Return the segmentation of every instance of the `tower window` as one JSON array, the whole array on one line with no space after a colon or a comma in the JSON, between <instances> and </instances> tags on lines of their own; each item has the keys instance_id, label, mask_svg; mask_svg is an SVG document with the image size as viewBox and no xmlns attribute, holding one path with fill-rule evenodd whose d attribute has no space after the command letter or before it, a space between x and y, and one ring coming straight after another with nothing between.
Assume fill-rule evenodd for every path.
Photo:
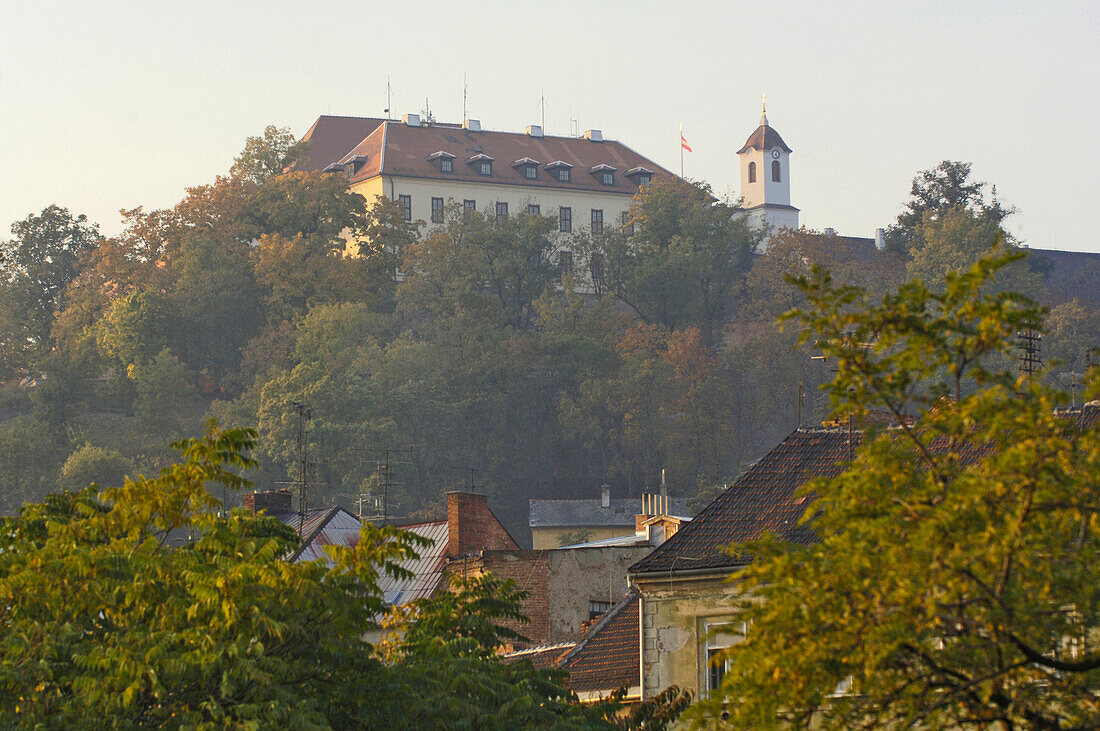
<instances>
[{"instance_id":1,"label":"tower window","mask_svg":"<svg viewBox=\"0 0 1100 731\"><path fill-rule=\"evenodd\" d=\"M431 221L434 223L442 223L444 218L444 202L442 197L431 197Z\"/></svg>"},{"instance_id":2,"label":"tower window","mask_svg":"<svg viewBox=\"0 0 1100 731\"><path fill-rule=\"evenodd\" d=\"M603 213L602 209L591 209L591 231L595 234L602 233L603 229Z\"/></svg>"},{"instance_id":3,"label":"tower window","mask_svg":"<svg viewBox=\"0 0 1100 731\"><path fill-rule=\"evenodd\" d=\"M756 169L756 162L750 162L748 166L748 183L755 183L757 178Z\"/></svg>"},{"instance_id":4,"label":"tower window","mask_svg":"<svg viewBox=\"0 0 1100 731\"><path fill-rule=\"evenodd\" d=\"M399 202L402 208L404 221L412 221L411 204L411 195L399 195Z\"/></svg>"},{"instance_id":5,"label":"tower window","mask_svg":"<svg viewBox=\"0 0 1100 731\"><path fill-rule=\"evenodd\" d=\"M571 232L572 228L572 216L571 207L559 207L559 232Z\"/></svg>"},{"instance_id":6,"label":"tower window","mask_svg":"<svg viewBox=\"0 0 1100 731\"><path fill-rule=\"evenodd\" d=\"M508 202L497 202L495 208L496 212L496 216L497 222L508 216Z\"/></svg>"},{"instance_id":7,"label":"tower window","mask_svg":"<svg viewBox=\"0 0 1100 731\"><path fill-rule=\"evenodd\" d=\"M771 178L773 182L781 182L781 171L780 164L778 160L772 162Z\"/></svg>"}]
</instances>

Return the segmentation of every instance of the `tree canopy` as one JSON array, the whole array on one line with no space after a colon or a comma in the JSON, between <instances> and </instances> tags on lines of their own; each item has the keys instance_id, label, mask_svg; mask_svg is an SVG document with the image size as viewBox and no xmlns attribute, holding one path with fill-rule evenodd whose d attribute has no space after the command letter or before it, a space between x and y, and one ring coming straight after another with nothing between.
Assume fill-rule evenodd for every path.
<instances>
[{"instance_id":1,"label":"tree canopy","mask_svg":"<svg viewBox=\"0 0 1100 731\"><path fill-rule=\"evenodd\" d=\"M747 635L725 654L729 670L709 709L725 708L734 723L745 726L816 725L841 728L890 726L1088 728L1100 722L1100 659L1093 646L1100 619L1100 597L1095 580L1100 544L1100 440L1095 409L1060 413L1065 394L1015 372L1015 334L1037 322L1041 311L1020 295L989 290L994 273L1019 255L988 254L965 270L949 272L942 293L912 281L877 301L858 288L836 286L821 269L797 280L810 305L792 314L810 340L836 360L840 371L828 388L837 418L880 410L890 415L894 428L867 431L853 460L837 478L812 482L803 493L811 497L805 517L821 540L809 546L789 545L770 537L731 548L756 558L735 580L743 593ZM1100 381L1094 372L1090 389L1096 394Z\"/></svg>"}]
</instances>

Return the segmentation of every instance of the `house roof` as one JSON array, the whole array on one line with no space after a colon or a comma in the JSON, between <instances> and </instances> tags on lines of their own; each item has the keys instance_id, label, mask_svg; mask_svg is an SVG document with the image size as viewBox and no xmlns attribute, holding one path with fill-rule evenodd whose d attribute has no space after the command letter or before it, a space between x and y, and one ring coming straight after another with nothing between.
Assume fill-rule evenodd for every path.
<instances>
[{"instance_id":1,"label":"house roof","mask_svg":"<svg viewBox=\"0 0 1100 731\"><path fill-rule=\"evenodd\" d=\"M815 540L813 532L797 523L806 510L808 497L796 497L795 492L811 478L837 476L850 453L848 429L814 428L796 430L774 449L754 464L730 487L667 541L629 569L632 574L741 566L742 561L729 555L724 547L731 543L757 539L768 531L791 541L805 543ZM851 449L857 448L863 436L859 431L852 433Z\"/></svg>"},{"instance_id":2,"label":"house roof","mask_svg":"<svg viewBox=\"0 0 1100 731\"><path fill-rule=\"evenodd\" d=\"M635 527L635 516L641 512L641 503L639 498L609 500L609 507L603 507L601 499L561 500L545 500L533 499L529 500L529 527L534 528L554 527L567 528L590 527ZM676 515L687 516L687 498L670 498L669 503L669 512Z\"/></svg>"},{"instance_id":3,"label":"house roof","mask_svg":"<svg viewBox=\"0 0 1100 731\"><path fill-rule=\"evenodd\" d=\"M570 688L579 693L601 691L611 692L623 686L629 689L640 684L639 647L640 643L639 596L631 594L605 613L584 635L572 650L561 659L559 666L570 673L567 683Z\"/></svg>"},{"instance_id":4,"label":"house roof","mask_svg":"<svg viewBox=\"0 0 1100 731\"><path fill-rule=\"evenodd\" d=\"M762 124L749 136L744 145L736 154L741 154L751 149L762 150L767 150L777 147L788 153L792 152L775 129L769 126L764 119Z\"/></svg>"},{"instance_id":5,"label":"house roof","mask_svg":"<svg viewBox=\"0 0 1100 731\"><path fill-rule=\"evenodd\" d=\"M595 141L572 137L535 137L522 133L495 131L469 131L456 124L433 124L413 127L397 121L367 120L357 126L342 120L355 119L321 117L306 137L315 140L308 169L324 169L333 163L342 163L356 156L366 157L366 162L350 180L356 182L380 175L387 175L475 183L510 184L538 188L596 191L633 195L639 189L636 179L626 175L614 177L614 185L603 185L598 175L584 172L590 170L604 170L603 165L618 169L646 168L659 176L675 176L671 172L619 142L613 140ZM527 179L522 166L512 167L508 162L524 158L542 161L535 179ZM442 173L432 156L441 151L456 156L452 172ZM570 182L561 182L547 171L556 164L574 167ZM490 176L481 175L475 167L459 161L495 159ZM365 133L340 149L358 130ZM321 124L325 135L314 131Z\"/></svg>"},{"instance_id":6,"label":"house roof","mask_svg":"<svg viewBox=\"0 0 1100 731\"><path fill-rule=\"evenodd\" d=\"M298 532L302 539L299 548L286 559L291 562L321 559L329 560L328 554L324 551L324 546L331 545L353 546L357 543L361 526L360 520L341 507L329 507L309 510L303 520L298 512L277 512L271 514Z\"/></svg>"},{"instance_id":7,"label":"house roof","mask_svg":"<svg viewBox=\"0 0 1100 731\"><path fill-rule=\"evenodd\" d=\"M297 169L304 171L322 170L332 163L336 162L378 127L385 120L374 118L322 115L314 123L301 139L302 143L309 142L309 151Z\"/></svg>"},{"instance_id":8,"label":"house roof","mask_svg":"<svg viewBox=\"0 0 1100 731\"><path fill-rule=\"evenodd\" d=\"M508 664L529 659L536 668L558 668L563 657L576 647L576 641L551 645L543 645L510 652L502 656L502 661Z\"/></svg>"},{"instance_id":9,"label":"house roof","mask_svg":"<svg viewBox=\"0 0 1100 731\"><path fill-rule=\"evenodd\" d=\"M399 580L385 574L379 577L379 586L382 591L385 602L390 605L402 605L420 599L430 597L440 585L443 580L444 568L446 563L449 534L447 521L434 521L400 527L432 541L428 547L418 549L419 558L404 560L399 566L411 573L411 577Z\"/></svg>"}]
</instances>

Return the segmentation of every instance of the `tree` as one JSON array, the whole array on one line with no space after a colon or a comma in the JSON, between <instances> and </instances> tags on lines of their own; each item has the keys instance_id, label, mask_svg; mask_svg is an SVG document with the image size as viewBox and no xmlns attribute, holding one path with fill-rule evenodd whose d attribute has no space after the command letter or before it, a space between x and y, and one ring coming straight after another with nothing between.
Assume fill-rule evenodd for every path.
<instances>
[{"instance_id":1,"label":"tree","mask_svg":"<svg viewBox=\"0 0 1100 731\"><path fill-rule=\"evenodd\" d=\"M51 204L38 215L32 215L12 225L13 238L0 246L0 309L0 316L6 321L3 335L8 367L17 370L27 366L26 351L47 348L54 314L60 308L62 291L78 274L78 262L82 254L96 247L100 238L96 225L88 222L84 215L72 216L67 209Z\"/></svg>"},{"instance_id":2,"label":"tree","mask_svg":"<svg viewBox=\"0 0 1100 731\"><path fill-rule=\"evenodd\" d=\"M911 281L875 305L857 288L836 287L821 269L798 282L812 305L794 315L812 340L838 363L839 371L829 390L837 418L883 410L892 416L894 428L866 432L854 459L837 478L810 483L805 517L821 540L803 547L770 537L731 548L755 559L736 579L743 594L747 636L725 654L730 664L721 689L707 704L713 713L722 706L740 726L810 725L847 728L892 726L1086 728L1100 723L1100 658L1092 643L1100 621L1100 590L1095 581L1100 544L1100 443L1096 408L1069 414L1056 412L1062 397L1035 380L1016 376L1012 355L1015 332L1039 321L1040 310L1018 295L987 290L994 273L1019 255L987 255L965 271L948 273L942 294ZM914 423L905 417L913 408L922 416Z\"/></svg>"},{"instance_id":3,"label":"tree","mask_svg":"<svg viewBox=\"0 0 1100 731\"><path fill-rule=\"evenodd\" d=\"M104 485L121 484L127 474L133 470L133 464L116 450L103 448L86 442L71 453L65 461L60 470L60 484L66 490L77 491L92 483Z\"/></svg>"},{"instance_id":4,"label":"tree","mask_svg":"<svg viewBox=\"0 0 1100 731\"><path fill-rule=\"evenodd\" d=\"M408 576L399 564L414 557L424 540L398 529L365 525L355 546L329 547L330 561L286 562L299 541L295 531L273 518L238 509L225 516L210 489L243 490L250 485L238 472L250 468L254 434L249 430L221 430L211 421L202 437L178 443L183 458L154 477L127 479L122 486L57 493L0 522L0 722L6 727L110 728L187 727L375 728L426 719L435 724L511 729L533 723L563 728L611 728L615 702L583 707L561 684L561 673L533 668L529 663L506 667L493 654L497 641L508 634L495 620L517 617L521 594L512 582L485 578L459 585L454 593L421 603L403 625L398 646L382 651L363 639L386 610L379 584L381 575Z\"/></svg>"},{"instance_id":5,"label":"tree","mask_svg":"<svg viewBox=\"0 0 1100 731\"><path fill-rule=\"evenodd\" d=\"M295 138L287 128L279 128L273 125L267 125L262 136L251 136L247 138L244 150L235 158L229 174L248 182L262 183L273 177L282 173L299 158L303 148L296 146Z\"/></svg>"},{"instance_id":6,"label":"tree","mask_svg":"<svg viewBox=\"0 0 1100 731\"><path fill-rule=\"evenodd\" d=\"M998 226L1015 211L1015 207L1003 205L996 196L996 187L992 186L991 195L987 201L986 194L987 183L970 179L972 163L944 160L934 168L920 172L913 179L910 193L911 197L896 222L887 230L886 239L887 247L892 250L903 252L916 245L920 237L917 228L929 216L934 221L947 211L954 209L964 209L983 221Z\"/></svg>"}]
</instances>

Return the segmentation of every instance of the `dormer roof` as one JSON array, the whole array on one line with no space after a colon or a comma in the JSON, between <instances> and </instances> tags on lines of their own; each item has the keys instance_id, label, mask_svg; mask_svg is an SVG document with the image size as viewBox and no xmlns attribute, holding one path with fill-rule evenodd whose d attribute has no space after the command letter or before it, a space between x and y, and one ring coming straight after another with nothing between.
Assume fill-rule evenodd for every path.
<instances>
[{"instance_id":1,"label":"dormer roof","mask_svg":"<svg viewBox=\"0 0 1100 731\"><path fill-rule=\"evenodd\" d=\"M511 167L515 168L523 166L538 166L542 163L529 157L523 157L511 163Z\"/></svg>"}]
</instances>

